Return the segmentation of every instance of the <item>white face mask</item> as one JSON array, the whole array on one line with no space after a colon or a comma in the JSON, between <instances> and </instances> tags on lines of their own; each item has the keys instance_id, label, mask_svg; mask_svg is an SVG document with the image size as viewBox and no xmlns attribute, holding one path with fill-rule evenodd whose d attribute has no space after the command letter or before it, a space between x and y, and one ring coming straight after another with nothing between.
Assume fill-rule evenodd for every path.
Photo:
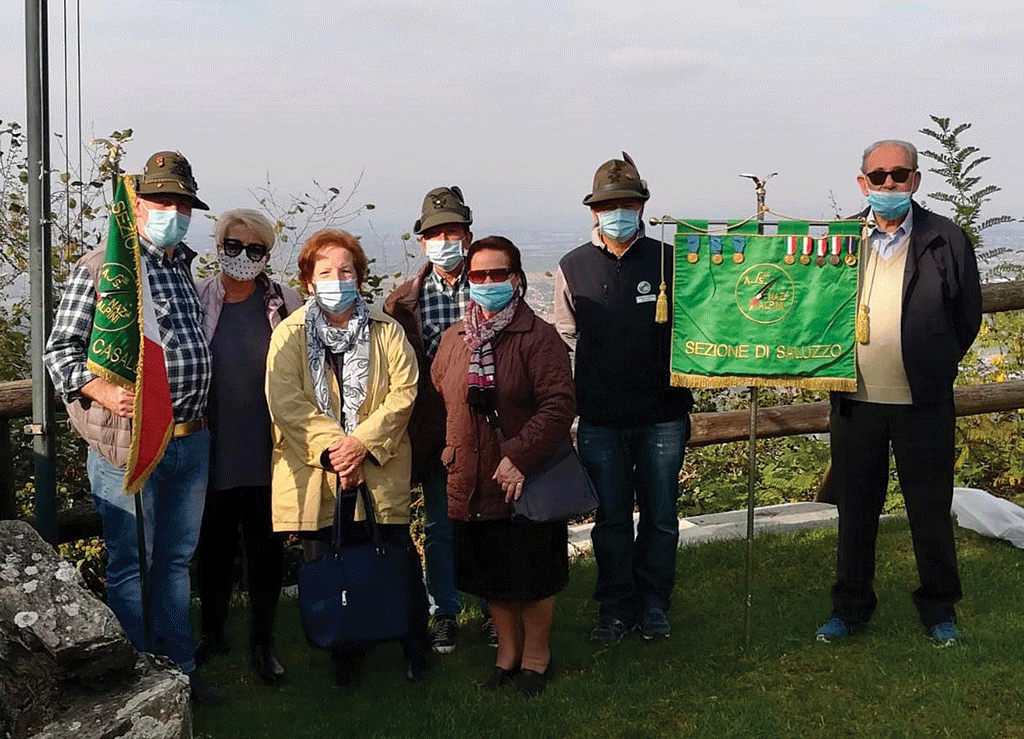
<instances>
[{"instance_id":1,"label":"white face mask","mask_svg":"<svg viewBox=\"0 0 1024 739\"><path fill-rule=\"evenodd\" d=\"M334 314L341 314L350 308L358 296L358 289L355 281L341 280L322 280L313 283L314 297L324 311Z\"/></svg>"},{"instance_id":2,"label":"white face mask","mask_svg":"<svg viewBox=\"0 0 1024 739\"><path fill-rule=\"evenodd\" d=\"M144 228L146 238L155 246L159 248L167 248L175 246L180 243L188 230L190 222L190 216L179 212L175 209L165 210L150 209L144 205L147 211L147 221Z\"/></svg>"},{"instance_id":3,"label":"white face mask","mask_svg":"<svg viewBox=\"0 0 1024 739\"><path fill-rule=\"evenodd\" d=\"M600 212L598 215L600 231L617 242L625 242L632 238L637 232L639 228L639 211L626 208L618 208L613 210Z\"/></svg>"},{"instance_id":4,"label":"white face mask","mask_svg":"<svg viewBox=\"0 0 1024 739\"><path fill-rule=\"evenodd\" d=\"M238 281L247 281L255 279L266 267L269 257L264 257L256 262L250 259L245 250L233 257L227 254L219 248L218 257L221 270L229 277Z\"/></svg>"},{"instance_id":5,"label":"white face mask","mask_svg":"<svg viewBox=\"0 0 1024 739\"><path fill-rule=\"evenodd\" d=\"M442 270L448 272L457 267L464 257L462 245L462 240L431 239L425 241L426 255L430 262Z\"/></svg>"}]
</instances>

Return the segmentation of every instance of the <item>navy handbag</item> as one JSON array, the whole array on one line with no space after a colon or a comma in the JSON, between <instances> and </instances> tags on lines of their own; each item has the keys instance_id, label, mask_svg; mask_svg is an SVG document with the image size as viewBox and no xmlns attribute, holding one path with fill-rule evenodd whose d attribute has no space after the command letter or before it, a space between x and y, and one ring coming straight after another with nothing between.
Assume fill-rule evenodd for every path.
<instances>
[{"instance_id":1,"label":"navy handbag","mask_svg":"<svg viewBox=\"0 0 1024 739\"><path fill-rule=\"evenodd\" d=\"M593 485L570 439L566 439L549 460L526 479L520 498L513 501L515 514L535 522L563 521L577 518L593 511L598 507L598 499Z\"/></svg>"},{"instance_id":2,"label":"navy handbag","mask_svg":"<svg viewBox=\"0 0 1024 739\"><path fill-rule=\"evenodd\" d=\"M372 498L363 483L358 490L365 508L370 540L360 544L346 544L341 541L341 511L342 491L338 495L335 509L331 551L318 559L304 564L298 571L299 603L303 627L308 641L316 647L332 651L368 643L404 638L409 631L408 606L409 550L407 546L396 542L382 541L374 512Z\"/></svg>"},{"instance_id":3,"label":"navy handbag","mask_svg":"<svg viewBox=\"0 0 1024 739\"><path fill-rule=\"evenodd\" d=\"M519 498L513 501L514 515L536 523L544 523L569 520L583 516L595 510L599 504L595 488L580 459L571 439L568 435L548 460L526 478ZM485 418L501 444L506 438L499 425L496 412L492 412Z\"/></svg>"}]
</instances>

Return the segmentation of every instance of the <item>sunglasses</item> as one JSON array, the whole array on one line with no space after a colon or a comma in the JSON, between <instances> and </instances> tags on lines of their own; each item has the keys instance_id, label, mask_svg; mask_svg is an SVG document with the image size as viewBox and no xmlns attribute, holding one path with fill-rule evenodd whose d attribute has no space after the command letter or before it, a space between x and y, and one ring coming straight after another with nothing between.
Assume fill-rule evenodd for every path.
<instances>
[{"instance_id":1,"label":"sunglasses","mask_svg":"<svg viewBox=\"0 0 1024 739\"><path fill-rule=\"evenodd\" d=\"M244 249L249 259L254 262L260 261L267 255L268 251L266 245L255 243L245 244L241 241L236 239L225 238L222 243L223 252L231 257L237 257Z\"/></svg>"},{"instance_id":2,"label":"sunglasses","mask_svg":"<svg viewBox=\"0 0 1024 739\"><path fill-rule=\"evenodd\" d=\"M890 171L878 170L864 174L873 186L883 186L890 175L895 183L900 184L905 183L909 178L912 173L916 171L906 168L896 168Z\"/></svg>"},{"instance_id":3,"label":"sunglasses","mask_svg":"<svg viewBox=\"0 0 1024 739\"><path fill-rule=\"evenodd\" d=\"M508 268L495 268L497 269L475 270L470 270L467 274L469 281L474 284L482 284L488 281L489 277L491 282L503 282L509 279L510 275L512 274L512 270Z\"/></svg>"}]
</instances>

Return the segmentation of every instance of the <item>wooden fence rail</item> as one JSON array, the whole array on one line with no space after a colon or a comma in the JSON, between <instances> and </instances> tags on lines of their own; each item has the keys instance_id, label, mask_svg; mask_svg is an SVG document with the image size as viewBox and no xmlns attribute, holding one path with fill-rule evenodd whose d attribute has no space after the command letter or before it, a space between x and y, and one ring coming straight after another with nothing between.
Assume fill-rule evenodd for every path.
<instances>
[{"instance_id":1,"label":"wooden fence rail","mask_svg":"<svg viewBox=\"0 0 1024 739\"><path fill-rule=\"evenodd\" d=\"M31 381L0 382L0 519L16 517L12 463L12 426L15 420L31 415ZM827 432L829 428L829 404L824 402L760 408L757 419L758 438L773 438L795 435ZM955 388L956 415L967 416L1024 408L1024 379ZM693 429L689 445L693 447L747 440L749 436L749 411L710 412L692 414ZM65 542L101 535L100 519L91 504L83 504L58 513L58 541ZM983 312L990 313L1024 309L1024 281L986 284L982 286ZM21 429L15 428L13 433L21 434Z\"/></svg>"}]
</instances>

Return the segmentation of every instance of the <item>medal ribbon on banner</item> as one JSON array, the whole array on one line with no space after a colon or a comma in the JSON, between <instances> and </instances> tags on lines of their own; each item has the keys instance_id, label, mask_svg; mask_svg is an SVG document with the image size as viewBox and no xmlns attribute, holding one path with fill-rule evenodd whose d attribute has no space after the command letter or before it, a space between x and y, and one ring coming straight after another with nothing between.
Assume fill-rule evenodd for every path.
<instances>
[{"instance_id":1,"label":"medal ribbon on banner","mask_svg":"<svg viewBox=\"0 0 1024 739\"><path fill-rule=\"evenodd\" d=\"M686 253L686 262L690 264L697 264L699 260L699 254L702 242L706 237L708 223L705 219L678 223L675 239L676 252L679 253L681 247L685 247Z\"/></svg>"},{"instance_id":2,"label":"medal ribbon on banner","mask_svg":"<svg viewBox=\"0 0 1024 739\"><path fill-rule=\"evenodd\" d=\"M841 236L830 236L831 244L831 250L830 263L834 266L838 266L841 262L841 254L842 256L844 238Z\"/></svg>"},{"instance_id":3,"label":"medal ribbon on banner","mask_svg":"<svg viewBox=\"0 0 1024 739\"><path fill-rule=\"evenodd\" d=\"M700 236L696 234L687 234L685 238L688 252L687 257L687 261L692 264L698 263L699 258Z\"/></svg>"},{"instance_id":4,"label":"medal ribbon on banner","mask_svg":"<svg viewBox=\"0 0 1024 739\"><path fill-rule=\"evenodd\" d=\"M814 238L810 235L802 237L802 249L800 259L801 264L808 265L811 263L811 259L814 249Z\"/></svg>"},{"instance_id":5,"label":"medal ribbon on banner","mask_svg":"<svg viewBox=\"0 0 1024 739\"><path fill-rule=\"evenodd\" d=\"M737 264L742 264L744 260L744 251L746 240L744 236L732 236L733 256L733 261Z\"/></svg>"},{"instance_id":6,"label":"medal ribbon on banner","mask_svg":"<svg viewBox=\"0 0 1024 739\"><path fill-rule=\"evenodd\" d=\"M845 263L849 266L855 266L857 263L857 244L859 240L857 237L849 236L846 239L846 250Z\"/></svg>"},{"instance_id":7,"label":"medal ribbon on banner","mask_svg":"<svg viewBox=\"0 0 1024 739\"><path fill-rule=\"evenodd\" d=\"M809 224L805 222L795 221L782 221L777 226L777 235L786 237L786 252L783 258L783 262L788 265L794 265L797 253L804 239L808 238Z\"/></svg>"},{"instance_id":8,"label":"medal ribbon on banner","mask_svg":"<svg viewBox=\"0 0 1024 739\"><path fill-rule=\"evenodd\" d=\"M787 236L787 249L784 258L784 262L789 265L791 265L795 263L797 247L800 237L796 236Z\"/></svg>"},{"instance_id":9,"label":"medal ribbon on banner","mask_svg":"<svg viewBox=\"0 0 1024 739\"><path fill-rule=\"evenodd\" d=\"M720 235L709 235L709 241L712 261L715 265L724 263L722 254L723 246L722 241L723 237Z\"/></svg>"}]
</instances>

